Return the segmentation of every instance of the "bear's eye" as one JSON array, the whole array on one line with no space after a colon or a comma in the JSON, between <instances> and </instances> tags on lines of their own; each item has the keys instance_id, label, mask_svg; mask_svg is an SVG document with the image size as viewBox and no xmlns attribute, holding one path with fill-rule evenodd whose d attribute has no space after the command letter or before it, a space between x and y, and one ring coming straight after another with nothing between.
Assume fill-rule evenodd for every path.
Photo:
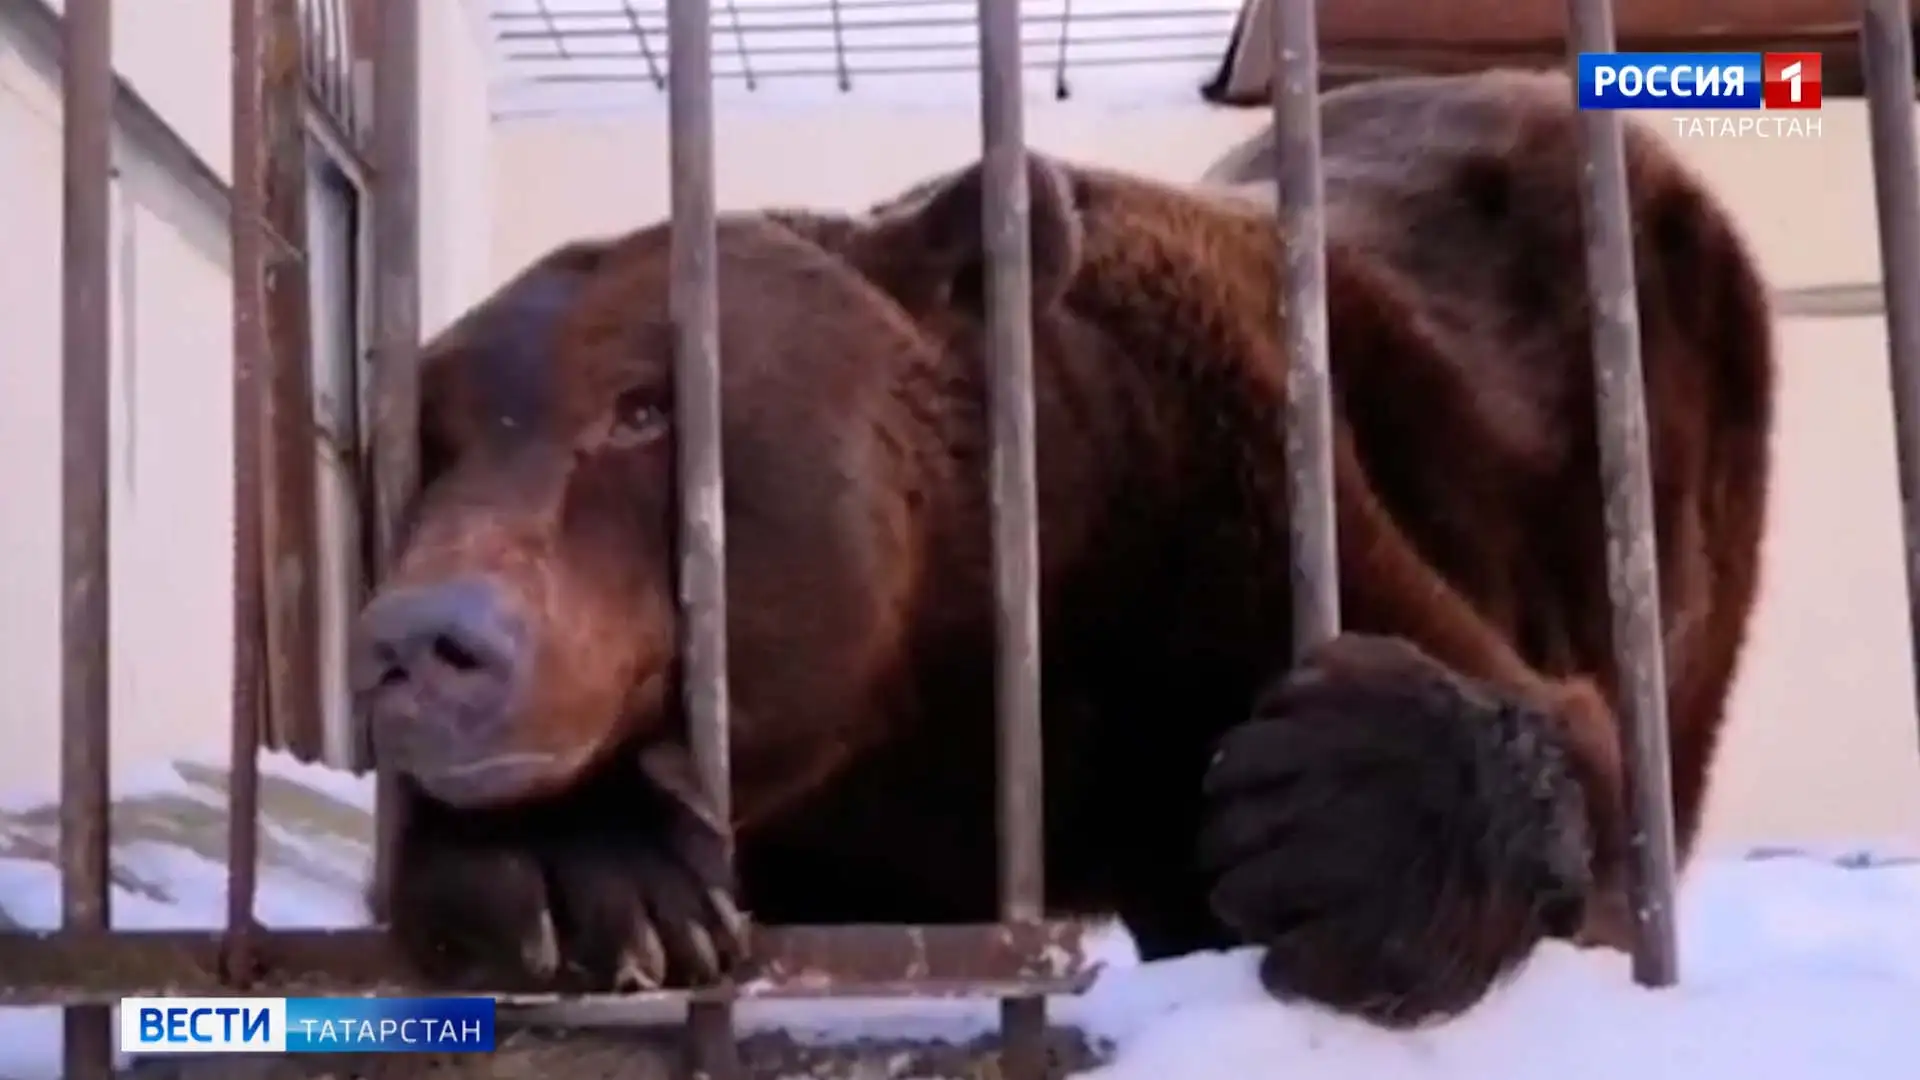
<instances>
[{"instance_id":1,"label":"bear's eye","mask_svg":"<svg viewBox=\"0 0 1920 1080\"><path fill-rule=\"evenodd\" d=\"M622 393L616 402L610 433L610 443L616 449L629 449L652 443L666 433L670 420L669 412L663 399L657 391L634 389Z\"/></svg>"}]
</instances>

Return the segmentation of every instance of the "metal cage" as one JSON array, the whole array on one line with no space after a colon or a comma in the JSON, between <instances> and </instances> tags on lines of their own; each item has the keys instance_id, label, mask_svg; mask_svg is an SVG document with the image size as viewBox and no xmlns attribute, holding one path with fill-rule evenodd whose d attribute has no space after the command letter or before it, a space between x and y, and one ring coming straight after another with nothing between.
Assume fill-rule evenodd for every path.
<instances>
[{"instance_id":1,"label":"metal cage","mask_svg":"<svg viewBox=\"0 0 1920 1080\"><path fill-rule=\"evenodd\" d=\"M68 0L64 20L64 626L60 849L63 925L55 934L0 934L0 1005L63 1005L67 1078L97 1080L112 1074L111 1002L139 994L372 994L410 991L379 930L267 932L253 920L262 719L314 690L277 673L280 641L262 582L263 560L299 530L277 520L271 416L286 369L305 359L299 204L300 175L289 165L313 116L354 154L364 151L374 214L371 466L362 471L372 512L371 558L378 567L415 480L418 323L418 5L364 0L232 0L235 505L232 773L228 928L216 932L111 932L108 914L108 195L117 82L111 63L111 0ZM990 329L994 567L997 594L1001 923L979 926L768 927L755 932L755 979L694 993L645 995L686 1002L696 1071L731 1072L731 1002L745 995L968 994L1002 998L1005 1075L1030 1080L1044 1074L1045 995L1081 991L1091 980L1076 925L1043 919L1039 622L1025 153L1018 0L979 0ZM1583 118L1583 189L1616 663L1622 675L1624 746L1630 765L1636 979L1653 986L1675 982L1674 839L1644 395L1620 116L1590 111ZM702 777L724 813L729 789L715 230L710 2L673 0L670 27L673 291L683 518L680 537L688 705ZM1338 629L1315 5L1289 2L1271 22L1282 276L1290 393L1285 417L1292 476L1296 622L1303 647ZM1911 598L1920 595L1920 306L1920 169L1916 169L1909 0L1863 0L1860 37L1866 68ZM1569 52L1610 50L1615 39L1609 0L1571 0ZM355 75L371 67L371 94L355 93Z\"/></svg>"}]
</instances>

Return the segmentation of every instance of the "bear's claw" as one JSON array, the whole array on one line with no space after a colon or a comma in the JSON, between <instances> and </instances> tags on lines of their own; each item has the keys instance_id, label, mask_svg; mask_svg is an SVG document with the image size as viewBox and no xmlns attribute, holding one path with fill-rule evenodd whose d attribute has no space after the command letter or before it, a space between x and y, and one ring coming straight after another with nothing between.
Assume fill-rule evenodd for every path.
<instances>
[{"instance_id":1,"label":"bear's claw","mask_svg":"<svg viewBox=\"0 0 1920 1080\"><path fill-rule=\"evenodd\" d=\"M443 813L409 814L394 867L389 906L391 930L404 953L427 979L518 992L617 992L702 986L727 977L746 954L748 921L733 898L722 838L713 831L711 818L656 790L615 818L583 818L556 830L551 822L518 830L488 830Z\"/></svg>"}]
</instances>

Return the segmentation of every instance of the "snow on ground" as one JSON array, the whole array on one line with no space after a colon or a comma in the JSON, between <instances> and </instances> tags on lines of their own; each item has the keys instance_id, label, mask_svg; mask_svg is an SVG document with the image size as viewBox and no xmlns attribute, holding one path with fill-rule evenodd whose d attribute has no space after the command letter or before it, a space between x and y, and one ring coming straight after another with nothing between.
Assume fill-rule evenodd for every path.
<instances>
[{"instance_id":1,"label":"snow on ground","mask_svg":"<svg viewBox=\"0 0 1920 1080\"><path fill-rule=\"evenodd\" d=\"M1617 1080L1626 1073L1638 1080L1906 1080L1920 1058L1920 862L1887 854L1762 852L1701 862L1682 896L1683 986L1652 992L1632 985L1625 958L1547 946L1517 978L1463 1018L1426 1030L1391 1034L1316 1009L1275 1003L1258 988L1251 949L1137 966L1122 934L1101 941L1110 968L1085 998L1058 1003L1055 1015L1118 1047L1115 1060L1086 1080L1248 1080L1362 1076L1419 1080ZM224 776L220 768L185 763L116 783L114 923L126 927L214 926L224 911ZM263 786L263 867L257 911L272 926L349 926L362 922L359 894L371 832L369 783L270 757ZM805 1039L969 1037L990 1027L995 1012L989 1002L763 1002L740 1010L743 1028L779 1026ZM0 801L0 922L49 929L58 922L53 817L45 796ZM49 1009L0 1009L0 1079L55 1080L59 1070L58 1015Z\"/></svg>"}]
</instances>

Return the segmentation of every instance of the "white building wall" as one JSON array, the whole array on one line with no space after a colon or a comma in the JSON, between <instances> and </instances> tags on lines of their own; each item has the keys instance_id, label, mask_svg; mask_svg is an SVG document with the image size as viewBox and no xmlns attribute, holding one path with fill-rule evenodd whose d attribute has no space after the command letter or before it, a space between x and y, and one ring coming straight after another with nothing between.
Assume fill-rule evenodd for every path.
<instances>
[{"instance_id":1,"label":"white building wall","mask_svg":"<svg viewBox=\"0 0 1920 1080\"><path fill-rule=\"evenodd\" d=\"M901 108L851 104L829 108L719 108L715 146L717 199L722 210L770 204L862 206L977 155L980 137L975 109ZM629 228L665 217L669 213L667 118L662 110L581 119L505 119L496 124L494 274L496 281L566 237ZM1229 145L1255 131L1262 114L1180 104L1114 108L1068 103L1033 104L1027 114L1029 143L1062 155L1178 180L1194 175Z\"/></svg>"},{"instance_id":2,"label":"white building wall","mask_svg":"<svg viewBox=\"0 0 1920 1080\"><path fill-rule=\"evenodd\" d=\"M1782 376L1773 506L1760 611L1732 706L1730 729L1709 825L1717 838L1822 838L1866 834L1920 838L1920 723L1916 722L1885 326L1879 317L1836 319L1786 318L1777 325ZM1864 103L1847 100L1826 105L1817 141L1738 138L1674 141L1731 207L1776 288L1879 281L1879 260Z\"/></svg>"},{"instance_id":3,"label":"white building wall","mask_svg":"<svg viewBox=\"0 0 1920 1080\"><path fill-rule=\"evenodd\" d=\"M150 162L131 157L123 140L116 189L112 471L112 638L113 762L117 771L185 752L221 754L226 744L230 694L232 503L231 280L224 223L201 212ZM12 791L51 792L57 775L59 710L61 137L58 84L12 40L0 34L0 231L7 251L0 273L0 541L0 729L9 735L0 760L0 796ZM490 137L483 27L467 4L426 4L422 20L422 319L429 333L484 284L490 222ZM115 4L115 66L222 180L230 176L228 4L139 2Z\"/></svg>"},{"instance_id":4,"label":"white building wall","mask_svg":"<svg viewBox=\"0 0 1920 1080\"><path fill-rule=\"evenodd\" d=\"M491 287L491 231L494 218L493 127L488 101L491 42L482 4L440 2L423 4L420 18L421 52L421 220L422 332L429 335L450 321Z\"/></svg>"},{"instance_id":5,"label":"white building wall","mask_svg":"<svg viewBox=\"0 0 1920 1080\"><path fill-rule=\"evenodd\" d=\"M1732 722L1710 809L1707 842L1812 841L1892 834L1920 840L1920 724L1915 723L1883 323L1875 318L1782 321L1779 328L1783 375L1775 493L1762 605L1732 707ZM971 157L979 144L977 113L972 107L899 109L853 103L829 110L720 106L716 156L718 196L723 209L777 203L858 207ZM1878 266L1864 108L1856 101L1827 106L1818 141L1735 139L1674 141L1732 207L1776 287L1876 281ZM497 125L493 280L499 281L558 241L657 221L669 212L665 110L583 119L525 119ZM1027 113L1031 145L1057 154L1177 179L1191 178L1266 119L1262 111L1221 111L1195 105L1128 108L1036 101Z\"/></svg>"}]
</instances>

